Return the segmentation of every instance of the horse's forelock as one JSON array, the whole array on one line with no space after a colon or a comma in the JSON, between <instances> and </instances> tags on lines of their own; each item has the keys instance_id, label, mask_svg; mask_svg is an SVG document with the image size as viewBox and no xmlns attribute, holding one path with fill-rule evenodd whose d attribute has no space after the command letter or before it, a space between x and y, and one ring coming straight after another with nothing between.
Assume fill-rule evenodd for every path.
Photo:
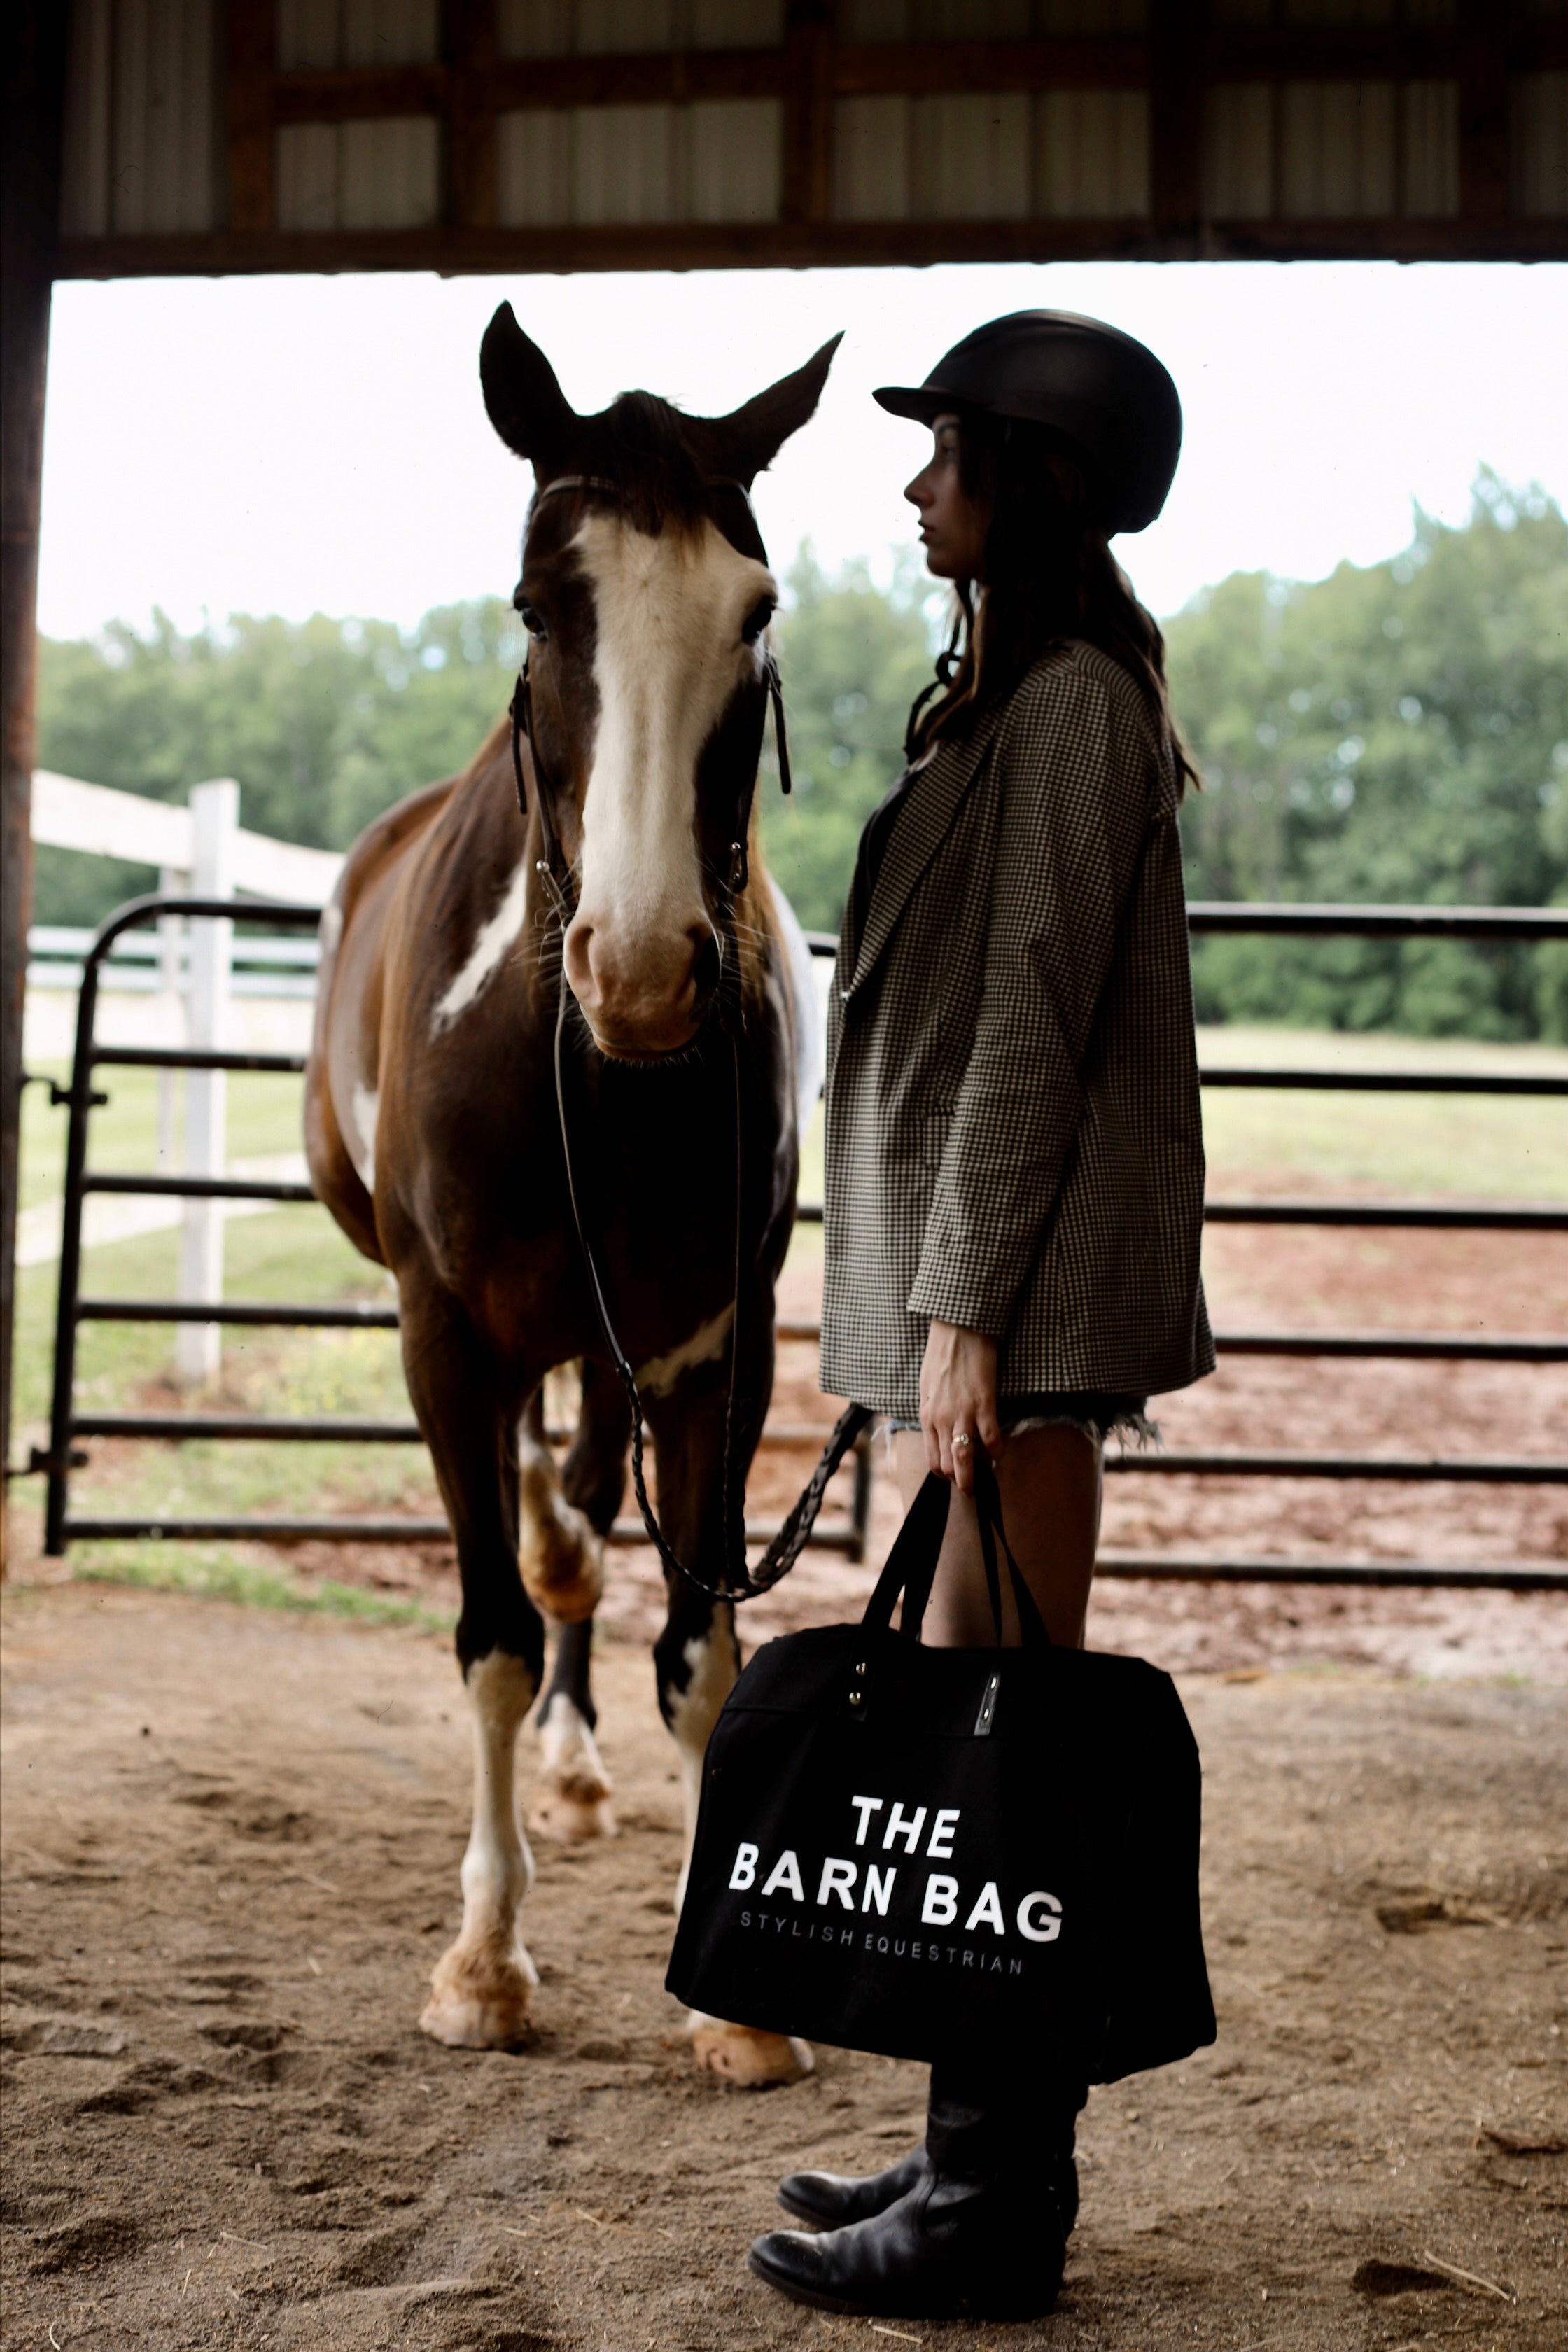
<instances>
[{"instance_id":1,"label":"horse's forelock","mask_svg":"<svg viewBox=\"0 0 1568 2352\"><path fill-rule=\"evenodd\" d=\"M679 530L695 527L706 509L707 474L689 437L686 421L670 404L647 392L627 392L590 424L590 471L615 485L626 517L637 530L653 536L670 524Z\"/></svg>"}]
</instances>

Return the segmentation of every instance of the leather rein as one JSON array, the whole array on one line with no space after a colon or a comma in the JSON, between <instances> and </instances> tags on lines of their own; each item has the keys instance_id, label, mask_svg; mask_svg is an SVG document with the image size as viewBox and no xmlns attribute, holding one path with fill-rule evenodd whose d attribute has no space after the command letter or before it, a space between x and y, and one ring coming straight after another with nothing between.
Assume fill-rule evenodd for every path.
<instances>
[{"instance_id":1,"label":"leather rein","mask_svg":"<svg viewBox=\"0 0 1568 2352\"><path fill-rule=\"evenodd\" d=\"M584 1223L574 1172L565 1085L565 1043L570 994L563 957L553 1045L554 1081L562 1145L573 1220L595 1309L631 1412L631 1462L634 1490L647 1535L668 1572L680 1576L714 1599L742 1601L769 1591L795 1565L811 1535L830 1480L873 1416L867 1408L852 1403L842 1413L809 1481L753 1571L747 1570L742 1486L737 1505L734 1474L742 1286L742 1108L738 1040L730 1026L735 1117L735 1263L722 1464L721 1513L726 1566L721 1582L710 1582L681 1559L663 1534L647 1490L644 1457L644 1411L637 1376L614 1328L596 1257ZM534 731L528 656L524 657L510 709L512 761L520 810L527 822L529 803L521 753L521 739L528 738L545 856L535 863L564 930L572 917L572 879L554 820L553 792L540 756ZM741 803L725 894L731 902L749 880L748 838L757 782L754 772ZM782 791L792 791L780 674L773 648L764 646L763 679L772 708ZM540 490L536 503L559 493L587 490L619 499L617 485L595 476L561 476ZM749 492L740 480L720 477L706 487L737 491L752 511Z\"/></svg>"}]
</instances>

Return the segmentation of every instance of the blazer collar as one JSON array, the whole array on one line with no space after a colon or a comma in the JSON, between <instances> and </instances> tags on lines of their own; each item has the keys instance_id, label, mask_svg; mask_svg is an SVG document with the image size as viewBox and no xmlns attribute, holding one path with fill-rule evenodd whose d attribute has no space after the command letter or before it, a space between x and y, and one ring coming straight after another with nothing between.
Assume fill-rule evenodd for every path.
<instances>
[{"instance_id":1,"label":"blazer collar","mask_svg":"<svg viewBox=\"0 0 1568 2352\"><path fill-rule=\"evenodd\" d=\"M843 1000L847 1003L876 965L917 882L943 840L995 732L1001 713L995 707L967 739L943 744L912 788L892 832L870 898L864 935L855 946L850 977L839 982Z\"/></svg>"}]
</instances>

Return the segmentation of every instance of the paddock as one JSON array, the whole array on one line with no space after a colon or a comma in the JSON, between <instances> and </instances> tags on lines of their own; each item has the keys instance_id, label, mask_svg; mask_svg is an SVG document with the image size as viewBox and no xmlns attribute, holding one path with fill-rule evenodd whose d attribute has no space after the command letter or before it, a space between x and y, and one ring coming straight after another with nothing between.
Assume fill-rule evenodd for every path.
<instances>
[{"instance_id":1,"label":"paddock","mask_svg":"<svg viewBox=\"0 0 1568 2352\"><path fill-rule=\"evenodd\" d=\"M5 1596L5 2099L11 2150L3 2332L8 2344L614 2348L872 2342L875 2330L787 2306L744 2273L747 2239L771 2221L776 2178L801 2160L869 2169L920 2130L918 2069L826 2049L807 2081L767 2095L735 2093L697 2074L662 1979L680 1813L676 1772L642 1645L612 1637L602 1649L603 1742L620 1790L621 1835L589 1848L542 1847L529 1929L542 1977L535 2044L518 2055L435 2051L415 2028L425 1976L453 1926L468 1744L444 1642L433 1633L80 1583L16 1588ZM1057 2315L1035 2328L889 2326L877 2343L1250 2347L1557 2347L1568 2297L1568 1649L1559 1604L1545 1596L1479 1595L1535 1661L1537 1680L1429 1681L1334 1663L1331 1642L1310 1674L1245 1664L1183 1679L1206 1764L1205 1916L1220 2039L1186 2065L1094 2093L1083 2137L1084 2210ZM1089 1638L1139 1647L1170 1596L1118 1585ZM836 1564L842 1606L865 1573Z\"/></svg>"}]
</instances>

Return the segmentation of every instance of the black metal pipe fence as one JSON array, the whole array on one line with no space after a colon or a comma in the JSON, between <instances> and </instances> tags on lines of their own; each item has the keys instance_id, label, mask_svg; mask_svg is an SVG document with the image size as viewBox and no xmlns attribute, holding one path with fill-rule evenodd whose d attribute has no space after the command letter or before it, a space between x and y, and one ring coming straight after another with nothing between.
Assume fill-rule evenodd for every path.
<instances>
[{"instance_id":1,"label":"black metal pipe fence","mask_svg":"<svg viewBox=\"0 0 1568 2352\"><path fill-rule=\"evenodd\" d=\"M126 903L100 927L84 961L71 1084L52 1097L69 1108L49 1448L30 1465L47 1474L46 1551L60 1557L73 1540L131 1538L424 1542L447 1538L447 1521L409 1517L72 1515L70 1473L87 1463L79 1441L93 1437L374 1444L417 1443L416 1423L361 1417L77 1412L75 1404L77 1333L85 1322L121 1321L395 1329L395 1305L98 1298L80 1295L82 1205L89 1192L298 1202L316 1198L310 1184L246 1179L102 1173L87 1168L89 1118L108 1098L91 1087L95 1068L119 1066L303 1074L303 1055L98 1045L95 1027L101 967L122 931L163 915L233 919L235 901L153 895ZM1105 1464L1112 1474L1532 1485L1568 1485L1568 1459L1337 1454L1242 1448L1154 1452L1113 1447ZM1193 903L1192 933L1531 941L1568 940L1568 910ZM1568 1572L1546 1567L1406 1561L1330 1562L1108 1549L1099 1557L1102 1574L1217 1580L1568 1591ZM1568 1232L1568 1204L1230 1198L1206 1203L1207 1223L1528 1233ZM1218 1331L1220 1354L1547 1364L1568 1361L1568 1336L1373 1331ZM1568 1077L1436 1069L1422 1073L1245 1066L1204 1069L1205 1087L1353 1092L1568 1097ZM853 1503L848 1517L819 1527L813 1541L858 1559L863 1557L872 1482L870 1445L863 1440L853 1463ZM318 908L272 906L248 910L271 926L306 930L320 921ZM822 1430L770 1423L763 1442L790 1447L818 1443ZM780 1342L817 1340L817 1323L781 1319ZM617 1520L612 1541L643 1540L640 1520ZM831 958L837 942L813 933L812 952ZM767 1542L775 1529L747 1522L748 1541ZM821 1202L800 1205L802 1222L821 1222Z\"/></svg>"}]
</instances>

